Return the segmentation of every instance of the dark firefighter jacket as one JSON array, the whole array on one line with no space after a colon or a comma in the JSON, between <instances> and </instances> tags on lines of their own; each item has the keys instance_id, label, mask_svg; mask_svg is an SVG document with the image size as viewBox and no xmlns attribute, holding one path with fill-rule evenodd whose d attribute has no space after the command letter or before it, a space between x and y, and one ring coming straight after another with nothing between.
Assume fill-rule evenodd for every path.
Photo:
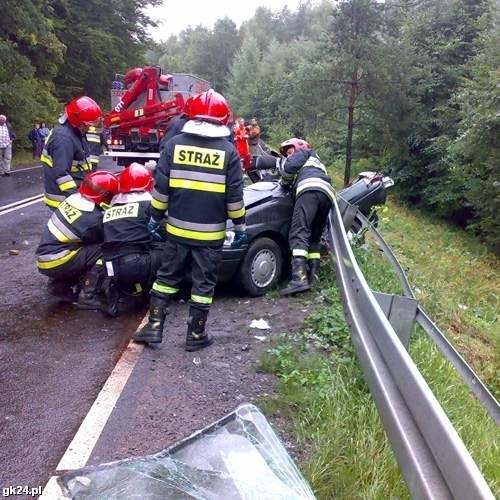
<instances>
[{"instance_id":1,"label":"dark firefighter jacket","mask_svg":"<svg viewBox=\"0 0 500 500\"><path fill-rule=\"evenodd\" d=\"M226 220L231 218L237 230L241 228L245 221L245 210L243 198L243 181L239 157L235 146L229 142L227 137L209 137L184 132L172 138L166 145L162 152L155 174L155 187L152 193L152 216L159 221L168 209L166 229L169 236L181 242L194 245L215 247L222 246L225 238ZM189 120L184 129L193 123Z\"/></svg>"},{"instance_id":2,"label":"dark firefighter jacket","mask_svg":"<svg viewBox=\"0 0 500 500\"><path fill-rule=\"evenodd\" d=\"M103 255L105 260L108 261L124 256L132 254L149 252L153 242L150 234L148 230L148 223L150 219L151 199L151 194L147 192L132 192L132 193L116 195L112 202L112 206L105 210L103 219L104 227L104 236Z\"/></svg>"},{"instance_id":3,"label":"dark firefighter jacket","mask_svg":"<svg viewBox=\"0 0 500 500\"><path fill-rule=\"evenodd\" d=\"M325 167L314 152L301 150L283 160L281 164L280 173L285 181L293 185L296 197L300 196L304 192L313 190L323 192L333 201L335 198L335 193Z\"/></svg>"},{"instance_id":4,"label":"dark firefighter jacket","mask_svg":"<svg viewBox=\"0 0 500 500\"><path fill-rule=\"evenodd\" d=\"M84 198L80 193L75 193L59 204L58 208L52 214L42 235L40 243L36 251L38 269L51 269L62 265L73 259L83 246L103 242L103 210L93 202Z\"/></svg>"},{"instance_id":5,"label":"dark firefighter jacket","mask_svg":"<svg viewBox=\"0 0 500 500\"><path fill-rule=\"evenodd\" d=\"M74 193L86 174L90 172L92 167L88 160L88 146L85 138L81 136L80 132L67 122L57 125L47 138L46 143L41 156L41 160L44 166L44 182L45 194L44 201L50 208L55 208L68 196Z\"/></svg>"}]
</instances>

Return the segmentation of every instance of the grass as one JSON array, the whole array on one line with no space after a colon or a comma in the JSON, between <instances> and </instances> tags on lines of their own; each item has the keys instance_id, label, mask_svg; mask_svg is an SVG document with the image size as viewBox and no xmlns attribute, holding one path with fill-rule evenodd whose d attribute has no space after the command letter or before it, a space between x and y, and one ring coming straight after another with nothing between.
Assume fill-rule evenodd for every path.
<instances>
[{"instance_id":1,"label":"grass","mask_svg":"<svg viewBox=\"0 0 500 500\"><path fill-rule=\"evenodd\" d=\"M282 415L308 456L301 466L318 499L406 499L410 496L396 462L355 356L344 318L340 295L329 264L322 268L322 289L311 294L311 299L324 305L308 318L299 334L283 334L261 359L261 369L278 375L280 391L277 397L263 404L265 411ZM388 211L381 216L380 230L408 272L409 278L424 308L445 332L494 392L498 392L498 380L495 368L498 364L498 317L498 261L467 234L437 223L391 201ZM424 332L417 326L410 342L409 352L457 431L495 494L500 496L500 433L498 428ZM400 293L400 285L388 263L368 237L366 243L355 248L356 257L372 289L389 293Z\"/></svg>"},{"instance_id":2,"label":"grass","mask_svg":"<svg viewBox=\"0 0 500 500\"><path fill-rule=\"evenodd\" d=\"M405 269L418 301L498 399L500 399L500 316L500 262L470 235L461 230L433 220L425 215L414 212L392 200L389 204L389 215L384 217L381 226L382 234Z\"/></svg>"},{"instance_id":3,"label":"grass","mask_svg":"<svg viewBox=\"0 0 500 500\"><path fill-rule=\"evenodd\" d=\"M40 159L33 159L32 150L17 149L13 155L12 164L13 167L21 166L25 167L26 166L34 166L40 164Z\"/></svg>"}]
</instances>

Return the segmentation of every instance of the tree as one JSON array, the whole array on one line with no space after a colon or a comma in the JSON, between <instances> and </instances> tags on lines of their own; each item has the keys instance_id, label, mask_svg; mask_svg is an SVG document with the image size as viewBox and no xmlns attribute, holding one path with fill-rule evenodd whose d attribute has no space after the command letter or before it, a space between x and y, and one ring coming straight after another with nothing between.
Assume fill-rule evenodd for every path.
<instances>
[{"instance_id":1,"label":"tree","mask_svg":"<svg viewBox=\"0 0 500 500\"><path fill-rule=\"evenodd\" d=\"M21 143L25 136L21 131L28 131L34 121L52 121L57 114L58 104L52 93L54 88L51 80L63 58L65 47L56 37L49 17L50 3L27 0L15 1L5 0L2 5L2 15L0 19L0 105L3 114L7 115L17 130Z\"/></svg>"},{"instance_id":2,"label":"tree","mask_svg":"<svg viewBox=\"0 0 500 500\"><path fill-rule=\"evenodd\" d=\"M144 52L148 44L147 27L155 24L141 10L147 5L158 5L161 0L151 0L144 2L137 0L88 0L83 3L78 0L54 0L54 20L57 36L67 47L64 63L60 66L55 81L60 99L66 101L80 94L86 94L100 101L108 100L108 92L115 73L122 73L129 69L144 64Z\"/></svg>"},{"instance_id":3,"label":"tree","mask_svg":"<svg viewBox=\"0 0 500 500\"><path fill-rule=\"evenodd\" d=\"M500 106L500 93L498 87L500 76L500 55L498 48L500 41L500 26L498 22L494 22L489 30L480 37L480 52L469 62L470 76L463 80L460 88L454 97L453 103L459 107L458 135L448 146L451 184L463 187L461 194L464 198L464 204L470 208L471 213L470 227L481 234L484 240L498 253L500 252L500 220L498 216L500 208L500 180L498 167L500 163L500 117L498 113Z\"/></svg>"}]
</instances>

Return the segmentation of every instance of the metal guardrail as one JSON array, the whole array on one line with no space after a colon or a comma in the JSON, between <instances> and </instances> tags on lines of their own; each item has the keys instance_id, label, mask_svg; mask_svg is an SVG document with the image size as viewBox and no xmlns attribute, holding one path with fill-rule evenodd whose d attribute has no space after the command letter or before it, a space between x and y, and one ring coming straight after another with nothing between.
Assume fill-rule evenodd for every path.
<instances>
[{"instance_id":1,"label":"metal guardrail","mask_svg":"<svg viewBox=\"0 0 500 500\"><path fill-rule=\"evenodd\" d=\"M403 475L413 498L426 499L494 499L493 495L486 482L462 441L412 360L383 312L359 268L347 239L338 205L334 203L329 219L328 237L335 254L333 258L346 316L355 348L371 392Z\"/></svg>"},{"instance_id":2,"label":"metal guardrail","mask_svg":"<svg viewBox=\"0 0 500 500\"><path fill-rule=\"evenodd\" d=\"M498 425L500 425L500 405L482 381L454 347L448 340L444 334L430 318L419 304L415 319L435 343L438 348L446 358L454 367L470 390L475 395ZM415 299L415 296L405 272L390 247L378 231L370 223L358 210L356 217L363 226L368 227L371 234L390 262L398 277L403 288L405 296Z\"/></svg>"}]
</instances>

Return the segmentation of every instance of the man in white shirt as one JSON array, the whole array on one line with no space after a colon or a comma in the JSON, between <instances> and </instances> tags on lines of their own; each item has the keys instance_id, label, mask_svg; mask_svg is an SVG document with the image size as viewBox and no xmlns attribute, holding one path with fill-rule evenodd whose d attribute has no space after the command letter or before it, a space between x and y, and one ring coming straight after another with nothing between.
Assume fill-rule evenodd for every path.
<instances>
[{"instance_id":1,"label":"man in white shirt","mask_svg":"<svg viewBox=\"0 0 500 500\"><path fill-rule=\"evenodd\" d=\"M12 144L16 137L16 136L10 124L7 123L6 115L0 115L0 176L10 176L11 163L12 155Z\"/></svg>"}]
</instances>

